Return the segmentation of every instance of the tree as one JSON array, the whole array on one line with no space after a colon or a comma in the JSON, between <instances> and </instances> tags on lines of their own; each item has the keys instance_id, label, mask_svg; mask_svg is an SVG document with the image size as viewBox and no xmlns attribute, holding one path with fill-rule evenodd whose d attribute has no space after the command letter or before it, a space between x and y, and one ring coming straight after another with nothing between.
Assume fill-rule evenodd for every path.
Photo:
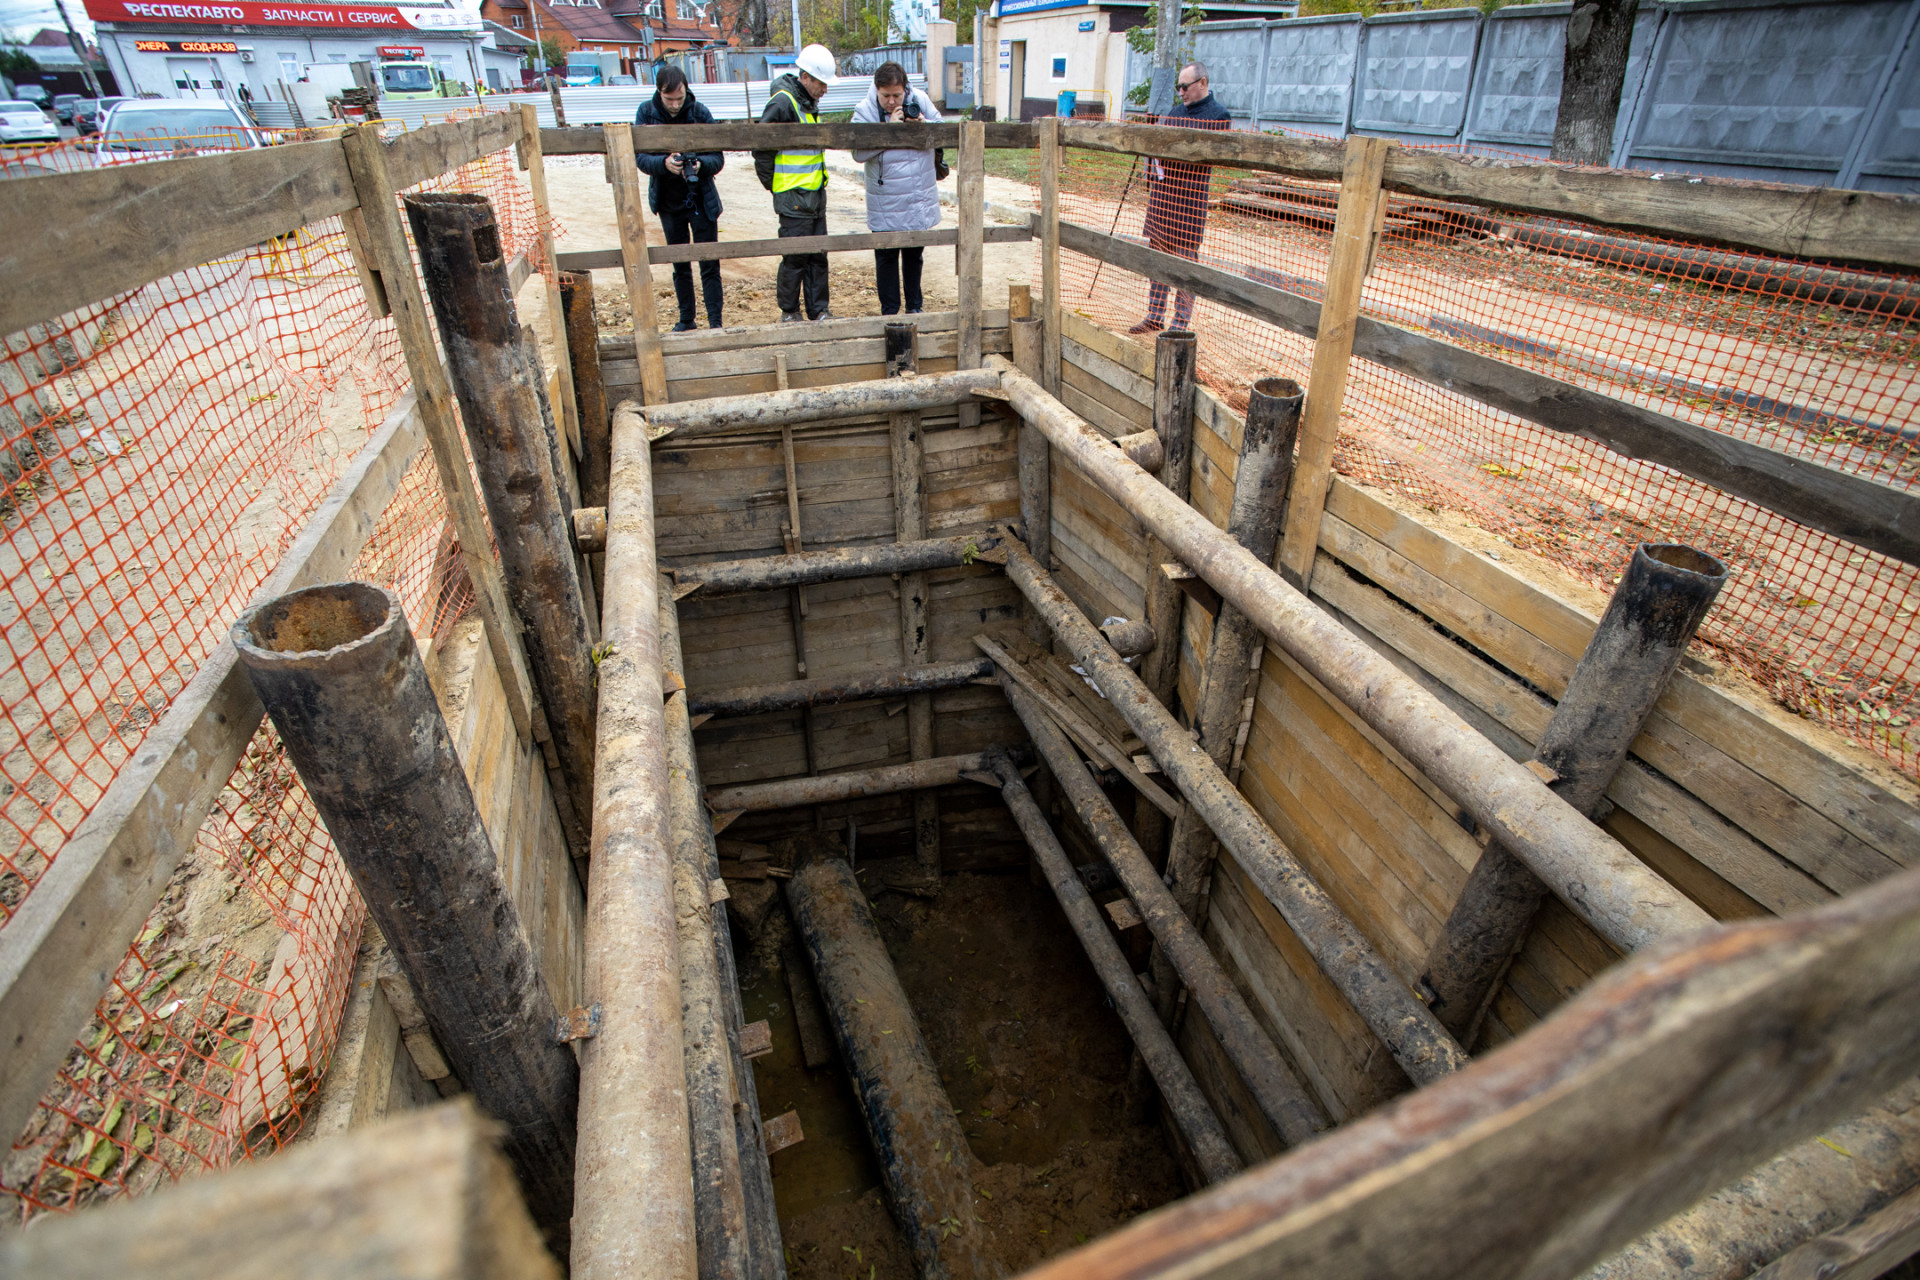
<instances>
[{"instance_id":1,"label":"tree","mask_svg":"<svg viewBox=\"0 0 1920 1280\"><path fill-rule=\"evenodd\" d=\"M1604 166L1609 163L1638 0L1579 0L1567 22L1563 68L1563 79L1551 152L1553 160Z\"/></svg>"},{"instance_id":2,"label":"tree","mask_svg":"<svg viewBox=\"0 0 1920 1280\"><path fill-rule=\"evenodd\" d=\"M19 46L0 46L0 75L4 75L11 83L30 78L37 79L41 72L39 64Z\"/></svg>"},{"instance_id":3,"label":"tree","mask_svg":"<svg viewBox=\"0 0 1920 1280\"><path fill-rule=\"evenodd\" d=\"M567 58L565 48L560 38L555 35L543 35L539 42L539 54L544 57L546 68L557 70L565 66ZM529 50L529 61L537 65L537 60Z\"/></svg>"},{"instance_id":4,"label":"tree","mask_svg":"<svg viewBox=\"0 0 1920 1280\"><path fill-rule=\"evenodd\" d=\"M1145 11L1141 25L1128 29L1125 34L1127 45L1132 51L1150 55L1154 53L1161 1L1156 0ZM1183 66L1193 58L1197 27L1205 21L1206 13L1196 4L1191 4L1180 14L1177 67ZM1126 95L1126 102L1135 105L1147 104L1151 89L1150 79L1132 87Z\"/></svg>"}]
</instances>

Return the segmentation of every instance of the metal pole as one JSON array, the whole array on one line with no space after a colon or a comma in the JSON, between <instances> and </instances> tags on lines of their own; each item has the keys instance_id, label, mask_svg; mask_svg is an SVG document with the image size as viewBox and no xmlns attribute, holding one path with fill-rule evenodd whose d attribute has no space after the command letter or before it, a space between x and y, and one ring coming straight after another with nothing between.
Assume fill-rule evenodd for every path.
<instances>
[{"instance_id":1,"label":"metal pole","mask_svg":"<svg viewBox=\"0 0 1920 1280\"><path fill-rule=\"evenodd\" d=\"M554 464L559 448L538 376L515 314L499 229L490 200L474 195L426 193L404 199L433 309L514 610L522 620L527 657L560 761L577 835L590 834L594 770L594 639L570 536L567 505Z\"/></svg>"},{"instance_id":2,"label":"metal pole","mask_svg":"<svg viewBox=\"0 0 1920 1280\"><path fill-rule=\"evenodd\" d=\"M1285 1063L1193 924L1184 914L1064 734L1017 682L1002 678L1002 689L1072 808L1121 881L1123 887L1197 1005L1278 1136L1289 1147L1301 1145L1328 1126L1326 1118Z\"/></svg>"},{"instance_id":3,"label":"metal pole","mask_svg":"<svg viewBox=\"0 0 1920 1280\"><path fill-rule=\"evenodd\" d=\"M839 858L819 858L796 870L785 890L796 928L803 940L836 1035L886 1187L894 1217L920 1277L991 1276L998 1271L983 1254L971 1189L976 1163L853 870Z\"/></svg>"},{"instance_id":4,"label":"metal pole","mask_svg":"<svg viewBox=\"0 0 1920 1280\"><path fill-rule=\"evenodd\" d=\"M1213 1110L1171 1038L1162 1025L1084 885L1010 759L995 752L990 764L1001 782L1003 797L1109 996L1149 1068L1172 1117L1189 1146L1205 1180L1211 1185L1239 1173L1243 1167Z\"/></svg>"},{"instance_id":5,"label":"metal pole","mask_svg":"<svg viewBox=\"0 0 1920 1280\"><path fill-rule=\"evenodd\" d=\"M1725 581L1727 569L1719 560L1685 546L1640 543L1566 688L1533 756L1550 788L1577 811L1592 816ZM1465 1043L1470 1044L1487 1006L1549 888L1517 857L1496 841L1483 851L1431 951L1421 984L1436 1015Z\"/></svg>"},{"instance_id":6,"label":"metal pole","mask_svg":"<svg viewBox=\"0 0 1920 1280\"><path fill-rule=\"evenodd\" d=\"M1271 564L1281 533L1283 505L1291 476L1303 397L1301 385L1289 379L1271 378L1257 381L1251 391L1226 533L1259 560ZM1200 747L1223 772L1230 767L1255 666L1266 648L1264 638L1244 613L1223 602L1215 621L1191 721L1198 730ZM1176 903L1189 919L1203 923L1200 907L1212 868L1214 837L1197 812L1190 807L1175 821L1164 872ZM1160 1015L1172 1025L1177 999L1176 985L1165 955L1155 954L1152 970Z\"/></svg>"},{"instance_id":7,"label":"metal pole","mask_svg":"<svg viewBox=\"0 0 1920 1280\"><path fill-rule=\"evenodd\" d=\"M692 1280L697 1270L676 910L668 816L668 777L649 445L633 402L624 402L614 414L604 609L592 854L584 948L584 991L602 1010L601 1032L581 1044L580 1135L572 1274L575 1280L639 1276Z\"/></svg>"},{"instance_id":8,"label":"metal pole","mask_svg":"<svg viewBox=\"0 0 1920 1280\"><path fill-rule=\"evenodd\" d=\"M1277 837L1180 724L1152 695L1054 582L1017 542L1008 541L1007 573L1142 740L1167 777L1175 783L1290 926L1328 976L1416 1084L1426 1084L1466 1065L1467 1057L1428 1010Z\"/></svg>"},{"instance_id":9,"label":"metal pole","mask_svg":"<svg viewBox=\"0 0 1920 1280\"><path fill-rule=\"evenodd\" d=\"M1711 927L1713 919L1546 788L1538 777L1511 759L1411 678L1355 637L1185 503L1181 503L1079 418L999 356L991 358L1017 411L1043 428L1053 446L1166 543L1177 556L1288 653L1514 852L1587 922L1624 951Z\"/></svg>"},{"instance_id":10,"label":"metal pole","mask_svg":"<svg viewBox=\"0 0 1920 1280\"><path fill-rule=\"evenodd\" d=\"M575 1099L580 1075L571 1052L554 1039L554 1006L426 674L398 597L363 582L309 587L243 613L230 633L238 656L379 928L416 993L433 1035L453 1070L505 1132L503 1144L537 1224L558 1256L567 1256L575 1163Z\"/></svg>"}]
</instances>

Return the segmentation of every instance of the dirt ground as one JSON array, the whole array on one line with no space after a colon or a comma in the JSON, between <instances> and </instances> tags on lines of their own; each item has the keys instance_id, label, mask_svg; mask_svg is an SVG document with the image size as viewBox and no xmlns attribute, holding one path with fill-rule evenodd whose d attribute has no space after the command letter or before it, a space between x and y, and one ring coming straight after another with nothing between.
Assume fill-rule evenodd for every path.
<instances>
[{"instance_id":1,"label":"dirt ground","mask_svg":"<svg viewBox=\"0 0 1920 1280\"><path fill-rule=\"evenodd\" d=\"M1011 1274L1101 1235L1185 1192L1158 1118L1135 1124L1128 1116L1126 1079L1131 1043L1051 894L1017 874L946 877L942 896L930 902L882 892L874 913L946 1087L982 1166L974 1208L989 1232L991 1250ZM756 1060L756 1082L763 1116L798 1110L806 1140L771 1157L789 1271L796 1279L910 1277L914 1269L887 1210L846 1074L839 1066L806 1069L778 949L765 937L750 953L764 960L743 976L747 1018L772 1023L775 1052ZM787 929L785 911L774 909L768 929Z\"/></svg>"},{"instance_id":2,"label":"dirt ground","mask_svg":"<svg viewBox=\"0 0 1920 1280\"><path fill-rule=\"evenodd\" d=\"M618 237L601 157L554 157L546 161L550 203L566 234L557 244L561 252L618 247ZM779 233L769 194L757 182L748 153L731 154L716 181L724 206L719 228L722 241L770 238ZM779 258L726 259L721 265L726 297L724 320L730 325L778 322L773 284ZM873 286L873 259L867 251L831 257L830 306L837 317L880 314ZM1008 283L1026 283L1037 274L1032 242L985 245L983 302L989 308L1006 306ZM864 193L861 183L837 173L829 173L827 229L833 234L866 232ZM923 284L927 310L953 309L958 303L953 247L926 249ZM593 272L601 328L631 328L631 312L621 271L601 270ZM1018 208L1031 202L1029 187L990 175L987 181L987 200ZM677 318L670 268L655 268L658 315L664 327ZM664 243L657 220L649 215L649 243ZM942 226L958 226L955 208L944 206ZM851 163L845 153L828 153L832 165ZM950 196L955 180L951 176L940 187Z\"/></svg>"}]
</instances>

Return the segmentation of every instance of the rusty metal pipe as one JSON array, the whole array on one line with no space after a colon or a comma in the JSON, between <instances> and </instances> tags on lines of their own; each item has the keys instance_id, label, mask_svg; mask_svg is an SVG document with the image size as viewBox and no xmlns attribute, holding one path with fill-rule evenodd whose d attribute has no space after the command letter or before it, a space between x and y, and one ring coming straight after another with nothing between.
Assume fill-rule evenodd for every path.
<instances>
[{"instance_id":1,"label":"rusty metal pipe","mask_svg":"<svg viewBox=\"0 0 1920 1280\"><path fill-rule=\"evenodd\" d=\"M706 597L972 564L983 554L999 545L997 533L985 532L924 540L687 565L674 569L673 576L682 589L695 588Z\"/></svg>"},{"instance_id":2,"label":"rusty metal pipe","mask_svg":"<svg viewBox=\"0 0 1920 1280\"><path fill-rule=\"evenodd\" d=\"M980 658L870 673L848 678L820 678L692 693L690 710L694 715L743 716L940 690L959 686L992 676L992 661Z\"/></svg>"},{"instance_id":3,"label":"rusty metal pipe","mask_svg":"<svg viewBox=\"0 0 1920 1280\"><path fill-rule=\"evenodd\" d=\"M990 753L990 767L1000 780L1005 801L1110 998L1154 1078L1170 1113L1209 1185L1239 1173L1243 1167L1220 1122L1147 997L1083 883L1012 762L1002 753ZM1010 682L1005 682L1010 696L1019 690Z\"/></svg>"},{"instance_id":4,"label":"rusty metal pipe","mask_svg":"<svg viewBox=\"0 0 1920 1280\"><path fill-rule=\"evenodd\" d=\"M631 400L618 406L613 419L603 640L592 851L584 945L584 992L602 1011L601 1031L581 1044L580 1132L572 1262L573 1280L639 1276L693 1280L698 1270L671 839L668 821L668 777L650 459L644 425Z\"/></svg>"},{"instance_id":5,"label":"rusty metal pipe","mask_svg":"<svg viewBox=\"0 0 1920 1280\"><path fill-rule=\"evenodd\" d=\"M537 1224L558 1256L566 1257L574 1188L576 1095L579 1075L572 1053L554 1040L554 1005L426 674L398 597L365 583L340 583L293 592L245 612L230 632L237 654L360 892L413 989L447 1062L485 1110L505 1127L503 1144Z\"/></svg>"},{"instance_id":6,"label":"rusty metal pipe","mask_svg":"<svg viewBox=\"0 0 1920 1280\"><path fill-rule=\"evenodd\" d=\"M1017 413L1041 426L1055 448L1166 543L1172 554L1205 580L1523 860L1569 907L1623 951L1711 928L1712 918L1548 789L1541 780L1486 739L1425 689L1342 627L1268 567L1128 460L1109 441L997 355L986 362L998 369Z\"/></svg>"}]
</instances>

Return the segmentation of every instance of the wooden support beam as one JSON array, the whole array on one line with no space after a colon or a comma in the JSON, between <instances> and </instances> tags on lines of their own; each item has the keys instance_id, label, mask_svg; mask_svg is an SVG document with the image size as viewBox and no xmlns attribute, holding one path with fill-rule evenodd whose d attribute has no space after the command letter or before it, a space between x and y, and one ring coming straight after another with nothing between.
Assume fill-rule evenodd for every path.
<instances>
[{"instance_id":1,"label":"wooden support beam","mask_svg":"<svg viewBox=\"0 0 1920 1280\"><path fill-rule=\"evenodd\" d=\"M650 126L646 138L649 151L745 151L770 149L857 150L892 147L928 150L960 146L961 124L924 121L887 124L830 123L826 124L765 124L729 121L711 124ZM611 143L611 126L543 130L543 147L548 155L603 153ZM989 147L1027 149L1035 146L1033 125L1006 121L987 125L984 144Z\"/></svg>"},{"instance_id":2,"label":"wooden support beam","mask_svg":"<svg viewBox=\"0 0 1920 1280\"><path fill-rule=\"evenodd\" d=\"M548 312L550 337L557 352L569 349L565 312L559 286L559 273L553 233L554 220L548 195L536 108L525 102L518 107L523 122L516 148L521 169L526 170L535 209ZM556 363L561 402L555 414L574 457L581 456L583 446L580 419L571 362L562 359Z\"/></svg>"},{"instance_id":3,"label":"wooden support beam","mask_svg":"<svg viewBox=\"0 0 1920 1280\"><path fill-rule=\"evenodd\" d=\"M1057 116L1037 122L1040 169L1040 206L1037 216L1041 241L1042 345L1038 382L1052 394L1059 395L1061 375L1060 217L1059 213L1061 144L1061 127Z\"/></svg>"},{"instance_id":4,"label":"wooden support beam","mask_svg":"<svg viewBox=\"0 0 1920 1280\"><path fill-rule=\"evenodd\" d=\"M957 369L968 370L980 367L984 260L983 237L985 193L985 123L970 120L961 125L956 187L959 222L955 261L958 289L957 309L959 314ZM959 425L965 428L979 425L979 406L971 402L959 405Z\"/></svg>"},{"instance_id":5,"label":"wooden support beam","mask_svg":"<svg viewBox=\"0 0 1920 1280\"><path fill-rule=\"evenodd\" d=\"M905 543L894 543L688 565L672 570L681 596L693 590L713 596L988 562L1001 543L1002 535L994 531Z\"/></svg>"},{"instance_id":6,"label":"wooden support beam","mask_svg":"<svg viewBox=\"0 0 1920 1280\"><path fill-rule=\"evenodd\" d=\"M643 403L649 406L666 404L668 395L656 313L653 278L648 256L646 213L632 141L632 125L622 122L603 125L607 141L607 178L612 187L616 223L620 239L621 260L634 321L634 344L641 375Z\"/></svg>"},{"instance_id":7,"label":"wooden support beam","mask_svg":"<svg viewBox=\"0 0 1920 1280\"><path fill-rule=\"evenodd\" d=\"M690 693L690 707L694 715L735 716L761 715L806 706L819 706L882 698L895 698L960 686L990 677L993 668L989 659L981 658L859 674L852 677L822 678Z\"/></svg>"},{"instance_id":8,"label":"wooden support beam","mask_svg":"<svg viewBox=\"0 0 1920 1280\"><path fill-rule=\"evenodd\" d=\"M677 929L668 810L663 667L658 630L660 579L655 558L652 479L646 429L633 402L623 402L614 413L603 629L592 864L584 945L584 992L602 1011L602 1030L581 1044L580 1133L571 1275L578 1280L641 1276L694 1280L697 1270Z\"/></svg>"},{"instance_id":9,"label":"wooden support beam","mask_svg":"<svg viewBox=\"0 0 1920 1280\"><path fill-rule=\"evenodd\" d=\"M682 438L749 433L842 417L883 416L904 410L946 408L966 402L969 397L998 398L999 376L989 369L973 369L901 380L885 379L818 388L788 390L711 398L648 406L645 416L650 433L657 439L669 434Z\"/></svg>"},{"instance_id":10,"label":"wooden support beam","mask_svg":"<svg viewBox=\"0 0 1920 1280\"><path fill-rule=\"evenodd\" d=\"M1046 565L1052 565L1052 530L1050 452L1044 433L1023 421L1017 429L1017 462L1020 497L1021 534L1037 560ZM1009 321L1014 363L1029 377L1041 381L1044 321L1026 318ZM1051 636L1044 622L1036 616L1028 618L1028 639L1044 646Z\"/></svg>"},{"instance_id":11,"label":"wooden support beam","mask_svg":"<svg viewBox=\"0 0 1920 1280\"><path fill-rule=\"evenodd\" d=\"M919 411L910 410L890 415L889 430L895 533L898 542L921 541L927 536L924 452ZM930 589L925 570L903 573L898 580L902 665L910 671L930 661L932 633L929 605ZM937 799L927 790L912 795L915 864L911 887L922 894L938 894L941 874L940 827ZM886 369L889 377L917 377L918 339L914 323L888 323L885 334ZM909 754L914 761L932 759L936 751L930 692L909 694L907 705ZM972 320L974 364L978 365L979 262L975 259ZM963 367L969 322L966 301L966 276L963 272L961 334ZM962 130L962 173L966 171L969 131ZM980 152L977 136L971 145Z\"/></svg>"},{"instance_id":12,"label":"wooden support beam","mask_svg":"<svg viewBox=\"0 0 1920 1280\"><path fill-rule=\"evenodd\" d=\"M323 1276L408 1277L412 1280L559 1280L561 1269L543 1246L506 1163L496 1148L496 1124L462 1099L321 1142L300 1144L272 1161L247 1163L75 1213L49 1215L31 1231L15 1231L0 1241L0 1274L55 1280L95 1280L102 1276L140 1277L144 1280L196 1280L214 1274L233 1280L306 1280Z\"/></svg>"},{"instance_id":13,"label":"wooden support beam","mask_svg":"<svg viewBox=\"0 0 1920 1280\"><path fill-rule=\"evenodd\" d=\"M716 814L766 811L830 803L872 795L882 795L950 785L984 769L984 756L979 752L813 777L746 784L707 791L707 807Z\"/></svg>"},{"instance_id":14,"label":"wooden support beam","mask_svg":"<svg viewBox=\"0 0 1920 1280\"><path fill-rule=\"evenodd\" d=\"M1872 1213L1807 1242L1753 1274L1752 1280L1874 1280L1920 1251L1920 1188L1915 1188Z\"/></svg>"},{"instance_id":15,"label":"wooden support beam","mask_svg":"<svg viewBox=\"0 0 1920 1280\"><path fill-rule=\"evenodd\" d=\"M1294 1274L1336 1280L1378 1277L1383 1257L1401 1280L1572 1275L1769 1157L1865 1106L1911 1074L1920 1038L1909 995L1920 978L1920 870L1909 870L1825 907L1787 918L1714 929L1690 944L1631 959L1600 977L1534 1030L1458 1074L1214 1190L1205 1191L1030 1273L1037 1280L1092 1276L1199 1277Z\"/></svg>"},{"instance_id":16,"label":"wooden support beam","mask_svg":"<svg viewBox=\"0 0 1920 1280\"><path fill-rule=\"evenodd\" d=\"M1009 322L1032 317L1032 299L1031 286L1024 283L1010 282L1008 288L1008 304Z\"/></svg>"},{"instance_id":17,"label":"wooden support beam","mask_svg":"<svg viewBox=\"0 0 1920 1280\"><path fill-rule=\"evenodd\" d=\"M367 247L374 257L367 267L380 278L382 291L387 298L442 489L495 664L500 672L510 716L523 740L540 741L548 736L538 705L520 636L520 622L507 598L502 572L492 553L491 534L476 491L454 409L454 399L421 294L394 183L388 167L388 148L375 124L350 129L341 139L363 216Z\"/></svg>"},{"instance_id":18,"label":"wooden support beam","mask_svg":"<svg viewBox=\"0 0 1920 1280\"><path fill-rule=\"evenodd\" d=\"M649 265L667 265L685 262L783 256L788 253L841 253L893 248L958 245L961 232L955 228L938 228L926 231L836 234L819 236L651 246L648 250ZM620 267L624 264L618 249L572 251L558 255L560 269L574 271ZM1016 243L1030 241L1034 235L1029 227L999 225L982 229L984 243Z\"/></svg>"},{"instance_id":19,"label":"wooden support beam","mask_svg":"<svg viewBox=\"0 0 1920 1280\"><path fill-rule=\"evenodd\" d=\"M1302 592L1308 590L1337 436L1365 277L1384 200L1380 180L1390 143L1386 139L1354 134L1347 139L1329 266L1300 431L1300 456L1291 490L1286 529L1278 567L1290 583Z\"/></svg>"},{"instance_id":20,"label":"wooden support beam","mask_svg":"<svg viewBox=\"0 0 1920 1280\"><path fill-rule=\"evenodd\" d=\"M87 1021L258 728L264 712L230 642L222 641L155 725L0 933L0 1082L0 1131L20 1134ZM408 392L337 480L254 597L263 600L318 583L345 579L427 437L415 398Z\"/></svg>"}]
</instances>

